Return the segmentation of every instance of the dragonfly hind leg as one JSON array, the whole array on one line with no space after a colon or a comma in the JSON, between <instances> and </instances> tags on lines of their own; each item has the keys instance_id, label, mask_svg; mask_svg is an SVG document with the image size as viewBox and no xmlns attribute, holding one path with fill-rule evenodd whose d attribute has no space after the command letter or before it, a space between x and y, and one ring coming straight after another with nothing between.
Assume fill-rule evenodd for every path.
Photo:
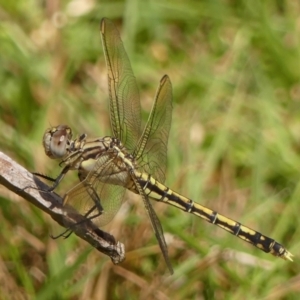
<instances>
[{"instance_id":1,"label":"dragonfly hind leg","mask_svg":"<svg viewBox=\"0 0 300 300\"><path fill-rule=\"evenodd\" d=\"M57 239L61 237L65 238L66 240L73 232L74 231L70 228L67 229L63 231L63 232L59 234L54 236L55 235L50 234L50 237L53 239ZM77 225L76 223L75 225Z\"/></svg>"},{"instance_id":2,"label":"dragonfly hind leg","mask_svg":"<svg viewBox=\"0 0 300 300\"><path fill-rule=\"evenodd\" d=\"M70 191L66 193L63 199L63 205L66 205L66 203L70 202L70 205L82 215L84 219L76 223L71 226L64 232L57 237L63 236L67 237L71 234L65 236L66 232L70 231L73 232L72 228L81 224L87 221L91 221L97 218L103 214L104 210L101 204L100 199L96 191L92 185L82 180L82 185L79 189L79 194L77 194L78 188L71 189ZM81 198L79 197L82 187L87 194ZM87 201L88 205L90 203L92 204L86 207L85 199L88 195L88 199L93 199L93 202ZM77 203L78 202L76 206L71 203L76 199Z\"/></svg>"},{"instance_id":3,"label":"dragonfly hind leg","mask_svg":"<svg viewBox=\"0 0 300 300\"><path fill-rule=\"evenodd\" d=\"M71 226L65 230L61 233L55 236L54 235L50 235L51 238L53 239L57 239L61 237L65 238L66 239L72 234L74 230L72 228L79 225L84 223L89 220L91 220L98 217L102 214L102 212L94 215L92 216L88 216L97 208L95 204L85 215L83 215L86 219L80 221Z\"/></svg>"},{"instance_id":4,"label":"dragonfly hind leg","mask_svg":"<svg viewBox=\"0 0 300 300\"><path fill-rule=\"evenodd\" d=\"M83 183L90 198L93 200L94 204L93 206L88 209L88 210L84 215L84 217L88 218L90 220L94 219L98 217L103 214L104 210L101 204L100 198L99 197L93 186L91 184L87 184L83 182ZM92 215L91 214L96 210L96 214Z\"/></svg>"},{"instance_id":5,"label":"dragonfly hind leg","mask_svg":"<svg viewBox=\"0 0 300 300\"><path fill-rule=\"evenodd\" d=\"M51 235L50 234L51 238L56 239L60 237L68 238L72 233L74 230L73 228L82 224L87 221L91 221L101 216L104 210L101 204L101 203L100 199L92 185L87 183L84 181L82 181L85 190L89 197L93 200L94 204L95 205L90 206L86 212L82 211L82 208L84 208L84 205L78 207L78 213L80 213L84 218L85 219L81 220L74 224L70 226L64 231L56 236ZM63 205L65 205L68 201L72 202L73 194L77 195L76 194L76 188L66 193L63 199Z\"/></svg>"},{"instance_id":6,"label":"dragonfly hind leg","mask_svg":"<svg viewBox=\"0 0 300 300\"><path fill-rule=\"evenodd\" d=\"M79 225L84 223L89 220L91 220L98 217L103 213L101 212L100 214L100 212L92 216L89 216L93 211L97 209L97 207L95 204L87 213L83 215L86 219L80 221L71 226L65 230L61 233L55 236L54 235L50 235L50 236L52 239L56 239L62 237L66 239L67 238L72 234L74 230L72 228Z\"/></svg>"}]
</instances>

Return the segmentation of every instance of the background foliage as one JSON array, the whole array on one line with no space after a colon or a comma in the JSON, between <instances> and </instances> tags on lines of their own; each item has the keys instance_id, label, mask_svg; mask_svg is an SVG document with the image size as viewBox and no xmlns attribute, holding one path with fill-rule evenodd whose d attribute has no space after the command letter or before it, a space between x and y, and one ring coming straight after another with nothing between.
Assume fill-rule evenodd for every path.
<instances>
[{"instance_id":1,"label":"background foliage","mask_svg":"<svg viewBox=\"0 0 300 300\"><path fill-rule=\"evenodd\" d=\"M74 236L66 240L52 240L48 235L61 232L61 228L36 208L1 187L0 192L0 216L1 220L0 243L0 299L247 299L297 299L300 287L298 256L300 229L299 207L300 71L300 4L296 1L166 1L98 1L94 0L52 1L0 1L0 149L29 169L55 176L60 171L57 162L49 161L43 151L41 141L44 130L50 125L69 124L77 134L86 132L91 136L102 136L110 134L107 101L106 69L99 32L99 23L102 17L109 17L119 27L139 85L143 108L143 120L147 118L159 79L166 73L170 76L174 91L173 120L169 144L167 184L177 191L274 238L295 254L295 263L290 263L264 253L223 231L193 216L162 204L153 204L164 227L175 274L169 277L140 198L130 195L117 216L105 229L126 245L126 262L116 267L108 259ZM61 195L73 184L65 180L61 188Z\"/></svg>"}]
</instances>

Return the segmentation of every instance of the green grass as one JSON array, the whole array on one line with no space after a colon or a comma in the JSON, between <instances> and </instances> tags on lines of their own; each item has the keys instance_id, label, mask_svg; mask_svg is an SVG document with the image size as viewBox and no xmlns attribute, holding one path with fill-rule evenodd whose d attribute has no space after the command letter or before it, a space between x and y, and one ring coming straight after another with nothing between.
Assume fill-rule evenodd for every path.
<instances>
[{"instance_id":1,"label":"green grass","mask_svg":"<svg viewBox=\"0 0 300 300\"><path fill-rule=\"evenodd\" d=\"M162 204L153 203L169 241L169 251L175 274L169 278L141 201L132 195L116 217L105 229L125 244L127 261L115 267L106 256L102 255L74 235L67 239L52 240L48 235L63 230L41 211L1 187L0 192L1 229L0 234L0 299L21 298L54 299L298 299L299 288L297 275L300 271L298 261L299 229L300 103L300 33L299 20L300 6L294 1L102 1L85 11L83 6L73 7L74 2L63 1L60 7L52 7L49 1L0 1L0 150L11 156L30 170L55 176L60 170L57 162L50 161L44 153L41 141L44 130L51 125L66 123L77 133L87 132L91 136L102 136L111 134L107 106L106 68L99 32L99 24L102 17L109 17L120 28L123 40L139 85L143 109L143 119L146 120L160 78L166 73L170 76L174 91L173 119L169 142L168 158L167 185L177 191L277 240L288 248L296 257L293 264L264 253L218 228L188 214ZM69 188L67 180L61 184L61 194Z\"/></svg>"}]
</instances>

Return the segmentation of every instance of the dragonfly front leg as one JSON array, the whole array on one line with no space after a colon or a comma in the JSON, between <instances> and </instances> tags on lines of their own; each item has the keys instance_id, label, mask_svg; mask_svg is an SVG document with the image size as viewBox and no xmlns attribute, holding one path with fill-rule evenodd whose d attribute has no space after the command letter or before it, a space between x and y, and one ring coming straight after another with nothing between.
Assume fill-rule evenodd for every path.
<instances>
[{"instance_id":1,"label":"dragonfly front leg","mask_svg":"<svg viewBox=\"0 0 300 300\"><path fill-rule=\"evenodd\" d=\"M59 175L55 180L53 185L52 186L48 191L51 192L56 188L57 188L57 187L62 180L66 174L70 169L70 168L71 167L68 166L64 167L64 168Z\"/></svg>"},{"instance_id":2,"label":"dragonfly front leg","mask_svg":"<svg viewBox=\"0 0 300 300\"><path fill-rule=\"evenodd\" d=\"M46 190L47 192L51 192L55 190L66 174L70 169L69 165L68 167L67 165L61 172L58 176L56 179L55 177L55 179L49 176L45 175L35 172L31 173L34 175L43 178L52 182L54 182L53 185Z\"/></svg>"}]
</instances>

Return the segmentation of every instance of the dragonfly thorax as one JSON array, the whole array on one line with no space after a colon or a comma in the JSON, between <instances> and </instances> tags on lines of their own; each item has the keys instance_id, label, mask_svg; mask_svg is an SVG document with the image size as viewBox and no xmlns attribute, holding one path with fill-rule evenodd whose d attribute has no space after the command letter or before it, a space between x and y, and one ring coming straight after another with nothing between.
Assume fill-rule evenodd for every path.
<instances>
[{"instance_id":1,"label":"dragonfly thorax","mask_svg":"<svg viewBox=\"0 0 300 300\"><path fill-rule=\"evenodd\" d=\"M88 176L96 176L98 180L107 184L110 184L122 186L128 186L130 179L130 170L135 169L135 161L133 157L126 149L120 140L114 137L106 136L107 137L91 139L91 138L85 140L81 149L74 149L74 153L72 153L62 162L66 165L68 165L73 169L78 169L79 178L82 182ZM75 145L76 147L76 140Z\"/></svg>"}]
</instances>

